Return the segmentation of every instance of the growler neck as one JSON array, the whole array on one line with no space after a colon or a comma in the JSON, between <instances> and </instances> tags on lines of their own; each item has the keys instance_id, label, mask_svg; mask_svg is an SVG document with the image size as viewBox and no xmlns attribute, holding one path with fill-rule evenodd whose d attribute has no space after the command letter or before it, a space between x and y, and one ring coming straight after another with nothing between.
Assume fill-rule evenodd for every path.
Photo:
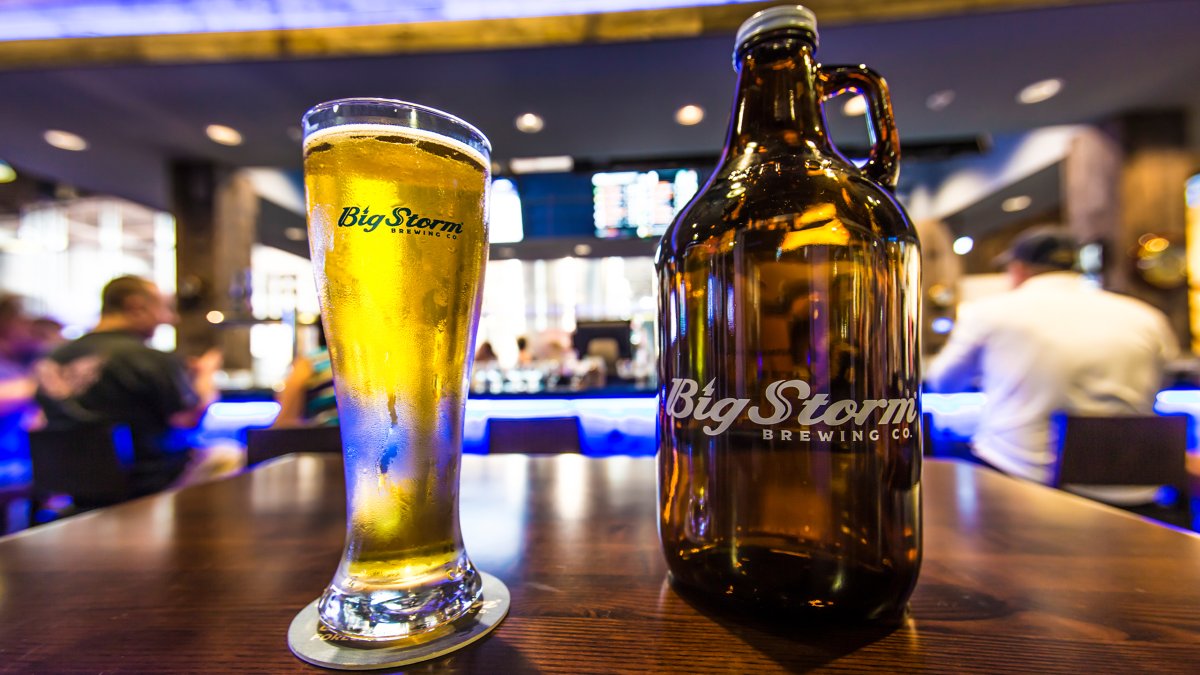
<instances>
[{"instance_id":1,"label":"growler neck","mask_svg":"<svg viewBox=\"0 0 1200 675\"><path fill-rule=\"evenodd\" d=\"M738 58L738 84L722 161L749 153L775 153L814 154L831 152L820 104L814 48L809 41L791 34L764 40L747 48Z\"/></svg>"}]
</instances>

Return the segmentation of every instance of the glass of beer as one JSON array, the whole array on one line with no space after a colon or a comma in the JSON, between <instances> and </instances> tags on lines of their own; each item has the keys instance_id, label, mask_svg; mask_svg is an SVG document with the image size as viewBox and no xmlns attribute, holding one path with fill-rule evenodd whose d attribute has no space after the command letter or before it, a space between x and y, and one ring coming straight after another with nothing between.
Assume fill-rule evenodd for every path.
<instances>
[{"instance_id":1,"label":"glass of beer","mask_svg":"<svg viewBox=\"0 0 1200 675\"><path fill-rule=\"evenodd\" d=\"M319 104L304 115L304 168L311 256L332 365L344 452L348 510L346 547L334 578L317 603L320 624L345 639L372 641L394 640L428 634L467 614L481 599L482 578L464 550L458 518L458 497L464 411L488 250L487 200L490 182L490 143L480 131L458 118L427 107L386 99L345 99Z\"/></svg>"}]
</instances>

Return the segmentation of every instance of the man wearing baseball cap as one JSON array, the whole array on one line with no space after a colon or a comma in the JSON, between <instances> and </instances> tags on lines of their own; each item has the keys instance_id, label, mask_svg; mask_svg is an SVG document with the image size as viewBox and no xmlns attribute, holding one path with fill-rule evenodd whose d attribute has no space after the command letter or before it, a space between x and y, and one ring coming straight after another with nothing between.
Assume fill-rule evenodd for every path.
<instances>
[{"instance_id":1,"label":"man wearing baseball cap","mask_svg":"<svg viewBox=\"0 0 1200 675\"><path fill-rule=\"evenodd\" d=\"M1053 482L1057 453L1050 431L1050 416L1060 412L1081 415L1149 414L1163 379L1164 365L1178 355L1178 345L1165 315L1144 302L1096 288L1075 271L1077 243L1063 227L1038 227L1023 232L997 261L1004 266L1014 286L1011 291L963 304L947 345L927 368L926 383L932 391L960 391L976 383L987 396L986 408L971 444L975 456L1002 472L1047 484ZM1127 504L1153 502L1154 489L1092 495Z\"/></svg>"}]
</instances>

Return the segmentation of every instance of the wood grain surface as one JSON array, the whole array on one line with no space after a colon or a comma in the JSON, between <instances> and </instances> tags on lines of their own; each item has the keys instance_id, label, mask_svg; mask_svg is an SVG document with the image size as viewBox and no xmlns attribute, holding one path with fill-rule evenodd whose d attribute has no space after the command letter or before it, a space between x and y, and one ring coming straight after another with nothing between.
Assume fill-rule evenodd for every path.
<instances>
[{"instance_id":1,"label":"wood grain surface","mask_svg":"<svg viewBox=\"0 0 1200 675\"><path fill-rule=\"evenodd\" d=\"M1084 500L965 464L931 461L925 471L925 562L908 621L897 629L797 626L716 612L685 600L668 584L656 537L653 459L568 457L536 458L515 455L465 458L461 517L468 550L479 567L505 580L513 595L513 612L493 635L463 651L405 672L531 673L848 671L911 672L1196 672L1200 659L1200 539ZM291 656L284 637L293 615L323 589L338 562L344 531L343 480L340 457L303 455L282 458L235 478L140 500L0 539L0 671L44 673L133 673L320 672Z\"/></svg>"}]
</instances>

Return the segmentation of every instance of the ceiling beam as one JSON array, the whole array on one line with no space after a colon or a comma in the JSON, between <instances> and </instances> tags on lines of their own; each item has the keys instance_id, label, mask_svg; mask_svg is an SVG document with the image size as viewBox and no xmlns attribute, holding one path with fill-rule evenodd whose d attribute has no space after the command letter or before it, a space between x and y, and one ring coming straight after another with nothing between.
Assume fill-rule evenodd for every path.
<instances>
[{"instance_id":1,"label":"ceiling beam","mask_svg":"<svg viewBox=\"0 0 1200 675\"><path fill-rule=\"evenodd\" d=\"M190 63L371 56L450 51L476 51L694 37L733 33L741 22L754 12L780 3L766 2L580 15L300 29L10 41L0 42L0 70L89 65ZM807 0L806 4L816 12L822 25L831 25L1111 3L1121 0Z\"/></svg>"}]
</instances>

